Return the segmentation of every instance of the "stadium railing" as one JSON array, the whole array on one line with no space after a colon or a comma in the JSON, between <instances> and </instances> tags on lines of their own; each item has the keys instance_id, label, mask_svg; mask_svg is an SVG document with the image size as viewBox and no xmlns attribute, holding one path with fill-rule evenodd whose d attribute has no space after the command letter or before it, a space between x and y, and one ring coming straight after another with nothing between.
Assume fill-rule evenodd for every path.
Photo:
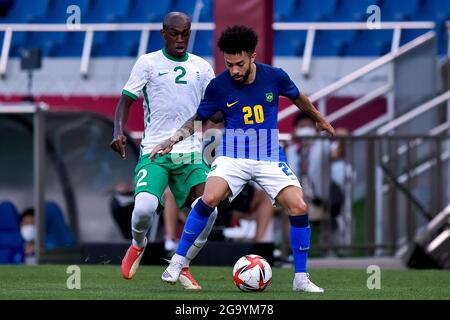
<instances>
[{"instance_id":1,"label":"stadium railing","mask_svg":"<svg viewBox=\"0 0 450 320\"><path fill-rule=\"evenodd\" d=\"M303 75L307 76L309 74L316 32L318 31L357 30L368 30L369 28L368 23L363 22L325 23L313 23L275 22L273 25L273 31L307 31L305 46L303 51L302 70ZM391 46L391 53L399 50L402 31L406 29L416 29L431 30L435 28L435 22L382 22L377 25L375 29L378 30L393 30Z\"/></svg>"},{"instance_id":2,"label":"stadium railing","mask_svg":"<svg viewBox=\"0 0 450 320\"><path fill-rule=\"evenodd\" d=\"M94 33L104 31L141 31L138 53L138 57L146 52L150 37L150 31L159 31L162 27L162 23L125 23L123 24L81 24L77 25L67 24L0 24L0 32L5 32L0 59L0 76L6 75L6 70L12 38L14 32L84 32L85 34L81 59L80 72L82 76L87 76L88 72ZM214 30L214 23L192 23L191 28L193 31L202 30Z\"/></svg>"},{"instance_id":3,"label":"stadium railing","mask_svg":"<svg viewBox=\"0 0 450 320\"><path fill-rule=\"evenodd\" d=\"M330 122L338 120L379 97L391 94L387 101L387 107L388 109L386 114L375 119L369 123L353 132L354 135L362 135L371 131L385 123L394 119L394 82L392 74L388 74L388 82L382 86L374 90L332 113L327 115L325 106L326 98L336 93L340 90L354 83L363 77L374 71L379 69L393 62L407 53L421 46L435 37L435 33L431 31L407 43L396 50L381 57L368 64L309 96L312 103L317 103L319 111L326 116ZM278 122L294 114L299 111L296 105L291 105L279 112ZM286 140L290 139L290 134L283 134L282 138Z\"/></svg>"},{"instance_id":4,"label":"stadium railing","mask_svg":"<svg viewBox=\"0 0 450 320\"><path fill-rule=\"evenodd\" d=\"M330 207L326 207L326 213L319 225L320 240L312 246L315 255L319 254L336 253L344 256L363 255L394 256L406 245L410 245L414 242L417 232L434 218L450 201L450 185L447 178L450 165L450 135L444 132L448 129L448 122L425 134L366 135L360 136L340 136L347 151L343 160L351 171L345 178L344 199L337 230L332 228ZM323 166L320 178L324 187L330 184L331 174L331 158L322 161ZM331 140L331 138L325 135L306 139ZM362 195L357 191L358 187L362 187L365 191Z\"/></svg>"},{"instance_id":5,"label":"stadium railing","mask_svg":"<svg viewBox=\"0 0 450 320\"><path fill-rule=\"evenodd\" d=\"M95 32L104 31L140 31L141 33L138 52L138 56L144 54L147 48L150 35L150 31L156 31L161 29L161 23L133 23L131 24L126 23L122 24L81 24L77 25L71 24L0 24L0 32L5 32L0 59L0 77L5 75L12 37L14 32L85 32L85 36L82 53L80 70L81 76L87 76L94 34ZM367 23L346 22L332 23L293 23L275 22L273 25L273 31L307 31L306 42L303 54L302 71L305 75L309 73L316 31L357 30L368 30ZM393 30L392 46L391 47L393 52L399 48L402 30L409 29L417 29L430 30L435 28L435 22L381 22L376 28L382 30ZM215 23L204 23L194 22L191 27L194 32L193 38L191 44L195 39L195 32L203 30L212 31L215 27Z\"/></svg>"}]
</instances>

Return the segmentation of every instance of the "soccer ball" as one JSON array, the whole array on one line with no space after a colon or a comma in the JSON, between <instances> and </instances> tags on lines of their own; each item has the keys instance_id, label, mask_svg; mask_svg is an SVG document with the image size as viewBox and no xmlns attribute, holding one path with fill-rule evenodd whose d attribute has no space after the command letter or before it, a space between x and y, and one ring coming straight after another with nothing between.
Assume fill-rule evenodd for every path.
<instances>
[{"instance_id":1,"label":"soccer ball","mask_svg":"<svg viewBox=\"0 0 450 320\"><path fill-rule=\"evenodd\" d=\"M270 281L272 277L272 272L271 268L269 264L265 259L258 255L250 254L252 255L246 255L240 258L235 264L233 270L233 278L234 282L239 289L243 291L250 292L261 292L268 286Z\"/></svg>"}]
</instances>

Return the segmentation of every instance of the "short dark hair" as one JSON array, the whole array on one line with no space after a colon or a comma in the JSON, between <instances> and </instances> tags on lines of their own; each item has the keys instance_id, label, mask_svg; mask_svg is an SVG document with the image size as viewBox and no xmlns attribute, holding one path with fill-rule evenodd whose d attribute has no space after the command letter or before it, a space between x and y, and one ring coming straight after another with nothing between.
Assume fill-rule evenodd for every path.
<instances>
[{"instance_id":1,"label":"short dark hair","mask_svg":"<svg viewBox=\"0 0 450 320\"><path fill-rule=\"evenodd\" d=\"M254 53L258 40L258 38L254 30L248 27L244 26L232 26L223 31L218 41L218 46L222 52L229 54L238 54L242 52Z\"/></svg>"},{"instance_id":2,"label":"short dark hair","mask_svg":"<svg viewBox=\"0 0 450 320\"><path fill-rule=\"evenodd\" d=\"M29 216L34 217L34 209L32 208L27 208L27 209L23 211L19 218L19 222L21 223L25 217Z\"/></svg>"},{"instance_id":3,"label":"short dark hair","mask_svg":"<svg viewBox=\"0 0 450 320\"><path fill-rule=\"evenodd\" d=\"M293 122L293 126L296 126L301 120L308 119L312 121L313 123L315 122L313 118L306 113L305 112L301 112L299 113L298 113L296 117L295 117Z\"/></svg>"},{"instance_id":4,"label":"short dark hair","mask_svg":"<svg viewBox=\"0 0 450 320\"><path fill-rule=\"evenodd\" d=\"M191 25L191 21L188 15L182 12L169 12L164 16L163 23L163 29L167 29L166 30L172 26L175 20L184 20L189 24L189 28Z\"/></svg>"}]
</instances>

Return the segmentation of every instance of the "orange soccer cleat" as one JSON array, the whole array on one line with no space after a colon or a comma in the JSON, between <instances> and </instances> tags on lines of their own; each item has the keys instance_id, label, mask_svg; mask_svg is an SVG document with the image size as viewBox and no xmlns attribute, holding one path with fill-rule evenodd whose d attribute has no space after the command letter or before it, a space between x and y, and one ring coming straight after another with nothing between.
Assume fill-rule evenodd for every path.
<instances>
[{"instance_id":1,"label":"orange soccer cleat","mask_svg":"<svg viewBox=\"0 0 450 320\"><path fill-rule=\"evenodd\" d=\"M202 288L196 281L191 274L188 267L184 267L181 271L178 281L181 283L184 288L184 289L191 290L201 290Z\"/></svg>"},{"instance_id":2,"label":"orange soccer cleat","mask_svg":"<svg viewBox=\"0 0 450 320\"><path fill-rule=\"evenodd\" d=\"M141 260L144 254L145 249L147 242L147 240L144 246L145 247L139 248L137 247L132 244L128 249L124 258L123 257L121 268L123 277L128 280L132 279L137 271L138 268Z\"/></svg>"}]
</instances>

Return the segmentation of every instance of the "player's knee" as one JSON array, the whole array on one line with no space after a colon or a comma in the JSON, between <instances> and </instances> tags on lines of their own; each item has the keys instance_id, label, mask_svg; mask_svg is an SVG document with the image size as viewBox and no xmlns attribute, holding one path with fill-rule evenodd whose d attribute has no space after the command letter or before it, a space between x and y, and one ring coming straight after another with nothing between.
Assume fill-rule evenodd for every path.
<instances>
[{"instance_id":1,"label":"player's knee","mask_svg":"<svg viewBox=\"0 0 450 320\"><path fill-rule=\"evenodd\" d=\"M296 201L292 203L292 205L287 208L288 210L290 215L294 215L295 216L299 215L303 215L307 213L308 207L304 200L302 199L297 199Z\"/></svg>"},{"instance_id":2,"label":"player's knee","mask_svg":"<svg viewBox=\"0 0 450 320\"><path fill-rule=\"evenodd\" d=\"M204 194L202 197L202 201L208 206L212 208L213 208L217 207L221 200L219 197L214 194Z\"/></svg>"},{"instance_id":3,"label":"player's knee","mask_svg":"<svg viewBox=\"0 0 450 320\"><path fill-rule=\"evenodd\" d=\"M148 193L143 192L138 194L135 199L135 206L133 212L133 224L150 224L154 213L155 213L158 207L159 202L156 196Z\"/></svg>"}]
</instances>

